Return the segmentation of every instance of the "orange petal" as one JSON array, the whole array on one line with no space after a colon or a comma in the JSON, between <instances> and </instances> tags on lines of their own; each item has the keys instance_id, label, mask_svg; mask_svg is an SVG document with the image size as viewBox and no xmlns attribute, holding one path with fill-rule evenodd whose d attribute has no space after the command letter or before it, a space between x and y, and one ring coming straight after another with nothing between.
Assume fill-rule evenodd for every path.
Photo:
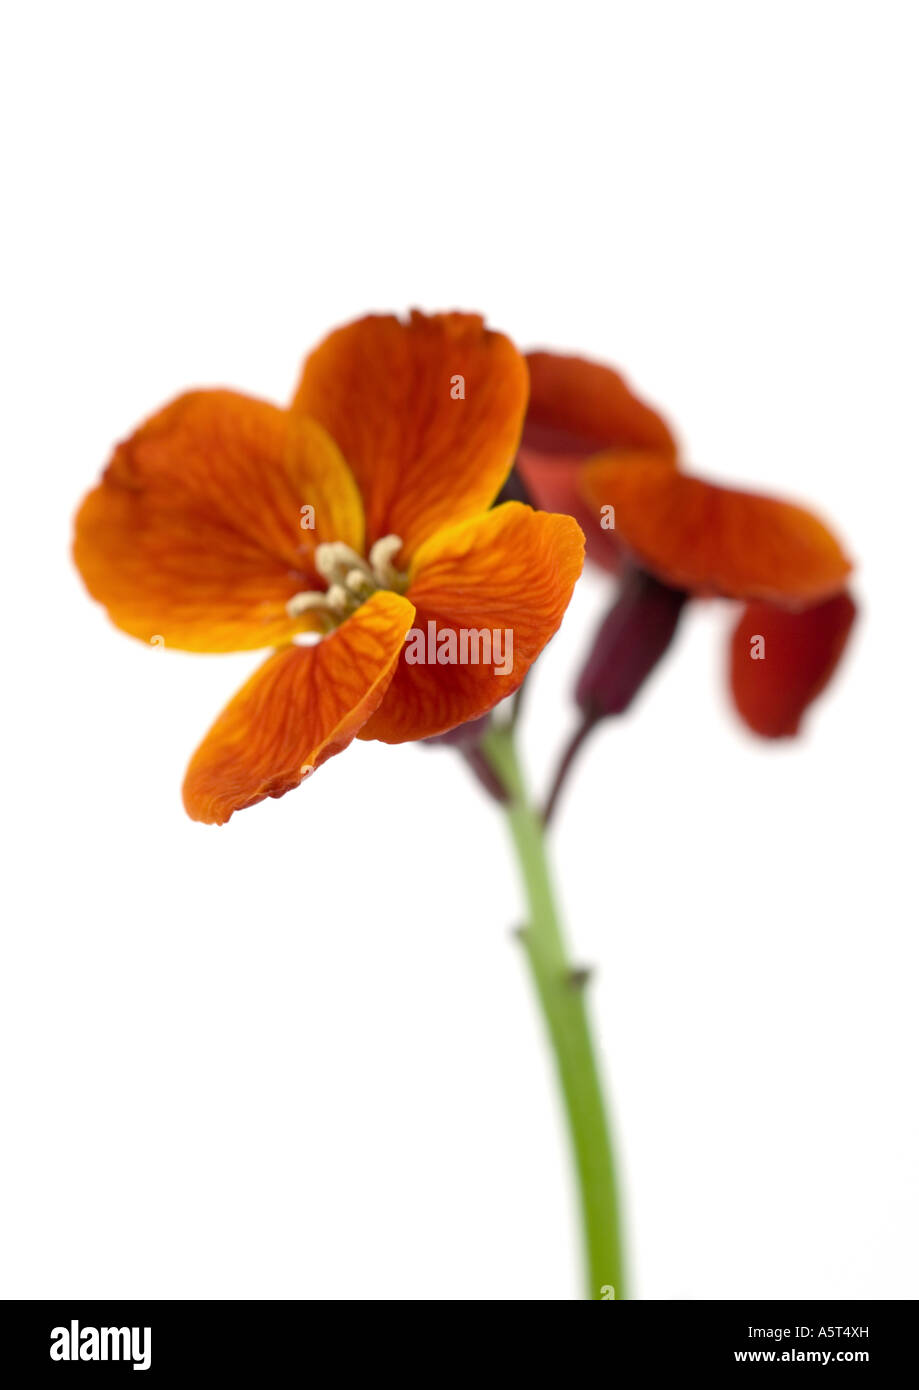
<instances>
[{"instance_id":1,"label":"orange petal","mask_svg":"<svg viewBox=\"0 0 919 1390\"><path fill-rule=\"evenodd\" d=\"M856 614L856 606L846 592L815 606L801 611L791 611L763 603L747 604L732 634L730 656L730 679L734 700L740 715L753 731L765 737L774 738L797 734L802 714L827 685L844 651Z\"/></svg>"},{"instance_id":2,"label":"orange petal","mask_svg":"<svg viewBox=\"0 0 919 1390\"><path fill-rule=\"evenodd\" d=\"M278 797L296 786L323 762L346 747L383 698L415 613L410 601L390 592L377 592L335 632L311 646L291 645L275 653L261 666L220 715L191 760L182 792L187 813L195 820L223 825L234 812L269 797Z\"/></svg>"},{"instance_id":3,"label":"orange petal","mask_svg":"<svg viewBox=\"0 0 919 1390\"><path fill-rule=\"evenodd\" d=\"M394 743L429 737L484 714L520 685L527 671L559 625L583 563L583 534L570 517L537 512L513 501L439 533L417 551L407 594L416 608L415 631L423 635L425 654L438 655L438 641L455 642L456 662L411 664L409 642L383 703L359 736ZM492 634L498 632L498 652Z\"/></svg>"},{"instance_id":4,"label":"orange petal","mask_svg":"<svg viewBox=\"0 0 919 1390\"><path fill-rule=\"evenodd\" d=\"M607 504L614 506L615 532L645 567L670 586L697 593L798 604L812 603L839 591L852 567L832 533L810 511L771 498L718 486L675 471L668 460L649 455L628 457L608 453L592 459L583 469L584 491L598 509Z\"/></svg>"},{"instance_id":5,"label":"orange petal","mask_svg":"<svg viewBox=\"0 0 919 1390\"><path fill-rule=\"evenodd\" d=\"M367 517L368 544L388 533L402 537L405 558L441 526L478 514L493 501L509 471L522 424L527 394L527 373L523 360L506 336L486 330L480 316L456 313L427 316L413 312L408 323L391 316L368 316L333 333L308 357L292 409L320 421L335 439L359 483Z\"/></svg>"},{"instance_id":6,"label":"orange petal","mask_svg":"<svg viewBox=\"0 0 919 1390\"><path fill-rule=\"evenodd\" d=\"M584 460L573 456L549 455L538 454L520 445L515 466L524 481L527 496L543 511L568 514L575 518L585 534L587 558L610 573L618 574L622 571L623 551L613 530L604 528L598 509L583 496L580 475Z\"/></svg>"},{"instance_id":7,"label":"orange petal","mask_svg":"<svg viewBox=\"0 0 919 1390\"><path fill-rule=\"evenodd\" d=\"M144 641L161 634L166 646L201 651L245 650L280 644L306 628L305 620L289 620L284 606L293 593L318 586L312 558L317 543L338 538L359 550L363 543L363 516L357 487L332 439L314 422L296 419L274 406L223 390L187 394L170 403L117 448L100 484L86 498L77 517L73 556L91 594L106 606L115 624Z\"/></svg>"},{"instance_id":8,"label":"orange petal","mask_svg":"<svg viewBox=\"0 0 919 1390\"><path fill-rule=\"evenodd\" d=\"M621 569L622 552L614 532L601 526L596 510L582 495L579 468L590 455L613 449L629 452L649 450L676 463L676 443L665 421L631 391L623 377L608 367L579 358L540 351L526 355L530 374L530 398L516 465L530 496L543 510L568 513L576 518L585 532L588 558L615 574Z\"/></svg>"}]
</instances>

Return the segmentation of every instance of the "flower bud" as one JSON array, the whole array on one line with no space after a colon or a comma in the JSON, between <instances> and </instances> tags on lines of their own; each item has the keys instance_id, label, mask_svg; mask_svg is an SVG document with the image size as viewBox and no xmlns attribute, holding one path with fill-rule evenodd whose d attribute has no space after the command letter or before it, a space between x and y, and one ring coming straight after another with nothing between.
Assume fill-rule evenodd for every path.
<instances>
[{"instance_id":1,"label":"flower bud","mask_svg":"<svg viewBox=\"0 0 919 1390\"><path fill-rule=\"evenodd\" d=\"M616 601L599 628L592 650L577 685L576 700L586 718L592 720L624 712L667 649L673 637L687 596L684 592L668 587L643 570L633 566L623 579Z\"/></svg>"}]
</instances>

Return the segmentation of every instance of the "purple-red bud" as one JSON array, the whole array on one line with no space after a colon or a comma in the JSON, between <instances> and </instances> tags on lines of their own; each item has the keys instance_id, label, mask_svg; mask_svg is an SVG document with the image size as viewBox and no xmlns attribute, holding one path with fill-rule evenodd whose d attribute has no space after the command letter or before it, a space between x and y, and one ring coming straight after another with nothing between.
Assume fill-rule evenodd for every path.
<instances>
[{"instance_id":1,"label":"purple-red bud","mask_svg":"<svg viewBox=\"0 0 919 1390\"><path fill-rule=\"evenodd\" d=\"M667 649L674 635L687 596L684 592L667 587L641 569L633 568L624 576L616 601L599 628L592 650L578 682L576 693L577 704L589 720L624 712Z\"/></svg>"}]
</instances>

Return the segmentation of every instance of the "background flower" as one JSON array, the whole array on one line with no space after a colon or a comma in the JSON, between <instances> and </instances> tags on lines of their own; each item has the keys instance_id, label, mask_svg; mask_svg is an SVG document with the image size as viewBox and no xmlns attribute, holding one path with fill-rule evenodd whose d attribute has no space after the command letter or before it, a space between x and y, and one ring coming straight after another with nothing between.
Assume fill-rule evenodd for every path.
<instances>
[{"instance_id":1,"label":"background flower","mask_svg":"<svg viewBox=\"0 0 919 1390\"><path fill-rule=\"evenodd\" d=\"M768 738L795 734L807 705L825 688L843 653L856 609L845 589L851 566L834 534L809 510L764 496L707 483L682 471L673 434L664 419L634 395L622 376L604 365L540 351L529 355L531 397L516 469L537 504L570 511L585 529L589 559L616 574L635 569L658 582L630 582L600 629L578 689L578 701L589 718L625 710L670 644L686 596L734 598L747 604L736 624L730 646L730 687L737 710L752 731Z\"/></svg>"}]
</instances>

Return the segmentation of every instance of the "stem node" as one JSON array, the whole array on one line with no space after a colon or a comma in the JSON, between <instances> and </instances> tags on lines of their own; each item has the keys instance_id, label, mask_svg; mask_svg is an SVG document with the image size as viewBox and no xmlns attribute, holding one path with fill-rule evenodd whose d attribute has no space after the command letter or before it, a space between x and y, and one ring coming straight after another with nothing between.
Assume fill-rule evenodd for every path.
<instances>
[{"instance_id":1,"label":"stem node","mask_svg":"<svg viewBox=\"0 0 919 1390\"><path fill-rule=\"evenodd\" d=\"M592 978L594 973L593 968L588 966L572 968L568 974L567 981L570 987L576 990L583 990Z\"/></svg>"}]
</instances>

